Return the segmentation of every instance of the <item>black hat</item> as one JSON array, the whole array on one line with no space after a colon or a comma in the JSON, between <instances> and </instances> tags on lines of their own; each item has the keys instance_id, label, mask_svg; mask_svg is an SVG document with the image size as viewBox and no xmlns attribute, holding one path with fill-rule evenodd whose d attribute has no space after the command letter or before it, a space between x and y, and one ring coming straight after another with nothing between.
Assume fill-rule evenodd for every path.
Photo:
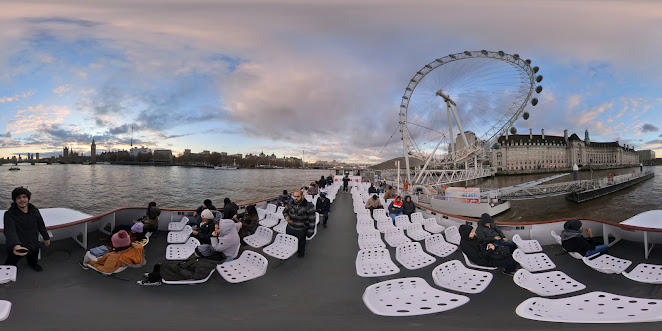
<instances>
[{"instance_id":1,"label":"black hat","mask_svg":"<svg viewBox=\"0 0 662 331\"><path fill-rule=\"evenodd\" d=\"M209 199L205 199L203 202L204 205L208 207L211 206L212 206L212 201Z\"/></svg>"},{"instance_id":2,"label":"black hat","mask_svg":"<svg viewBox=\"0 0 662 331\"><path fill-rule=\"evenodd\" d=\"M577 231L582 227L582 222L578 220L575 219L567 221L564 225L564 228L567 229Z\"/></svg>"}]
</instances>

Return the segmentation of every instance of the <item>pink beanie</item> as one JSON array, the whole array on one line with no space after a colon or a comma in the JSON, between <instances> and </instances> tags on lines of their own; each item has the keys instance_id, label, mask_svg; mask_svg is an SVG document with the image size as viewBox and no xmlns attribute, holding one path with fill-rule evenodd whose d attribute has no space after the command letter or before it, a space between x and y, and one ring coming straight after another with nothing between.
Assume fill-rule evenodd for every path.
<instances>
[{"instance_id":1,"label":"pink beanie","mask_svg":"<svg viewBox=\"0 0 662 331\"><path fill-rule=\"evenodd\" d=\"M125 230L121 230L113 235L111 239L112 244L114 248L118 248L127 247L131 245L131 241L129 236Z\"/></svg>"}]
</instances>

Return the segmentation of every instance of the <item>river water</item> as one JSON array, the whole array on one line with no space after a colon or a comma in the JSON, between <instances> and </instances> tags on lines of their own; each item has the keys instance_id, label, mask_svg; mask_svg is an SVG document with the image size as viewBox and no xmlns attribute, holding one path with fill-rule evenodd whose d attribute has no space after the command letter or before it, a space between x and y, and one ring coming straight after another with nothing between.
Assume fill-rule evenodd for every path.
<instances>
[{"instance_id":1,"label":"river water","mask_svg":"<svg viewBox=\"0 0 662 331\"><path fill-rule=\"evenodd\" d=\"M11 190L17 186L27 186L33 194L32 201L38 208L67 207L94 215L120 207L135 206L144 206L150 201L156 201L159 207L193 209L200 205L204 199L210 198L216 207L221 207L226 196L238 203L253 201L276 196L284 189L291 190L330 174L333 170L297 169L240 169L232 171L190 167L162 167L118 165L38 164L36 165L20 165L21 171L8 171L10 165L0 166L0 208L7 209L11 203ZM662 167L643 167L656 173L654 178L609 195L579 204L567 201L561 196L542 199L511 201L512 209L494 218L503 221L535 221L573 217L590 217L618 222L645 211L662 208L660 201L662 194ZM551 174L503 176L467 182L468 186L491 188L510 186L553 175ZM637 168L580 172L580 179L601 178L610 173L628 173ZM549 183L572 180L571 174Z\"/></svg>"}]
</instances>

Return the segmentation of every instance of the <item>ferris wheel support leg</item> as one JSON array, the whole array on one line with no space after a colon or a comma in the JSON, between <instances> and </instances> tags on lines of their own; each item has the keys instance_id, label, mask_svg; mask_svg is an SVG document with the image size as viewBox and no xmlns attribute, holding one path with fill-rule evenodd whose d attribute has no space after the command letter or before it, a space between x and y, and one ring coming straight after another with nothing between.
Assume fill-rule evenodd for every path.
<instances>
[{"instance_id":1,"label":"ferris wheel support leg","mask_svg":"<svg viewBox=\"0 0 662 331\"><path fill-rule=\"evenodd\" d=\"M448 102L447 101L447 105L453 114L454 117L460 132L460 134L464 143L465 148L469 147L469 145L460 119L455 108ZM450 138L453 139L453 137Z\"/></svg>"}]
</instances>

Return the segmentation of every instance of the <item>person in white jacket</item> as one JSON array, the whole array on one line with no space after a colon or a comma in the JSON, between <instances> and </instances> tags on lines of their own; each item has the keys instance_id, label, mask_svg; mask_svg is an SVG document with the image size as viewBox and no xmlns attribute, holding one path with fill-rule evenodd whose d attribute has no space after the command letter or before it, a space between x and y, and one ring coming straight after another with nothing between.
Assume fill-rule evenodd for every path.
<instances>
[{"instance_id":1,"label":"person in white jacket","mask_svg":"<svg viewBox=\"0 0 662 331\"><path fill-rule=\"evenodd\" d=\"M236 223L231 219L223 219L215 224L215 230L211 235L216 238L216 240L212 239L212 246L214 247L215 251L223 253L227 258L225 262L231 261L238 250L240 246L240 238L238 232L242 225L241 221Z\"/></svg>"}]
</instances>

